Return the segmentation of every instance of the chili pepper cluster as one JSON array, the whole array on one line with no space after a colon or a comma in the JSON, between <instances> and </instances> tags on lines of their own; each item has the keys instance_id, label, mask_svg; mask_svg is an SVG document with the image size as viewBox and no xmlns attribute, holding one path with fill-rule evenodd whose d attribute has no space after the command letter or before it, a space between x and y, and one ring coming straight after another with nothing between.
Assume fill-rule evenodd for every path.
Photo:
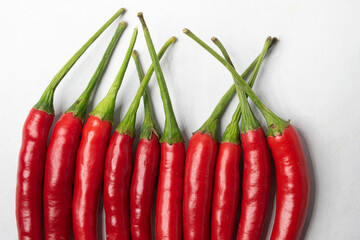
<instances>
[{"instance_id":1,"label":"chili pepper cluster","mask_svg":"<svg viewBox=\"0 0 360 240\"><path fill-rule=\"evenodd\" d=\"M176 40L173 36L166 42L160 51L156 53L142 13L138 13L152 62L148 70L144 74L138 54L134 49L138 31L136 27L120 69L107 94L84 121L91 95L107 65L114 49L126 26L126 22L121 21L95 72L83 93L55 124L48 147L47 140L54 118L53 97L57 85L86 50L114 20L125 12L121 9L98 30L65 65L52 80L37 103L31 110L25 122L19 158L16 194L16 215L19 239L61 239L69 239L72 231L75 239L98 239L97 216L100 192L103 184L103 193L107 239L153 239L151 212L155 190L157 186L155 233L157 239L181 240L222 239L260 239L268 206L271 182L270 175L270 149L275 166L277 191L276 200L276 213L271 239L299 239L305 221L309 196L309 177L306 159L297 131L289 122L281 119L265 106L251 89L255 81L265 55L276 42L276 38L268 37L260 54L242 74L238 74L223 44L215 37L211 39L219 49L223 56L219 54L189 30L184 28L184 33L200 45L226 67L232 75L234 83L222 98L210 116L191 138L186 152L183 138L177 123L159 60ZM124 118L111 136L116 96L131 58L133 57L141 84ZM154 71L159 85L165 116L165 126L161 137L153 117L152 108L146 88ZM216 133L221 116L227 104L236 92L240 102L218 145ZM142 97L144 102L145 115L133 166L132 161L136 114ZM267 136L253 113L246 97L251 98L266 120L268 127ZM237 224L236 215L241 208L240 220ZM250 75L248 83L243 80ZM243 161L243 170L239 167Z\"/></svg>"}]
</instances>

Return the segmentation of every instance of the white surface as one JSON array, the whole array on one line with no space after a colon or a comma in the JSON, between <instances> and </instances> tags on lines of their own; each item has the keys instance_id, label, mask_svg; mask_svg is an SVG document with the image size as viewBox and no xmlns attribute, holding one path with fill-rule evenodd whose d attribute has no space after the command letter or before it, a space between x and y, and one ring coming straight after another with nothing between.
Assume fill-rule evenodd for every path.
<instances>
[{"instance_id":1,"label":"white surface","mask_svg":"<svg viewBox=\"0 0 360 240\"><path fill-rule=\"evenodd\" d=\"M360 207L359 141L360 135L360 111L358 105L360 101L360 31L360 1L333 1L329 0L309 1L198 1L91 1L28 1L2 0L0 4L0 28L2 32L0 39L0 133L0 150L2 157L0 169L0 213L0 239L16 239L15 202L16 171L23 123L30 109L37 101L51 78L82 44L121 6L128 10L121 19L127 21L129 25L119 43L98 89L91 107L95 106L104 95L115 76L121 63L134 26L139 26L138 40L135 47L139 53L145 69L151 63L136 12L143 11L157 49L172 35L178 36L178 41L168 52L162 62L164 72L178 121L186 139L204 122L220 98L232 83L231 75L222 66L181 31L186 26L211 45L210 37L216 35L228 49L238 70L242 71L261 50L264 40L269 35L276 36L281 40L264 63L254 88L262 100L280 116L286 119L290 118L300 133L306 152L310 169L311 183L310 208L303 239L360 239L359 217ZM59 86L55 96L56 117L66 110L84 89L113 34L117 24L113 24L90 48L67 75ZM139 84L133 62L131 62L118 95L115 118L115 126L119 123L131 101ZM164 117L158 88L154 79L150 82L151 94L159 126L163 127ZM222 132L229 121L238 101L234 98L222 119L221 128ZM140 128L143 109L141 104L136 125Z\"/></svg>"}]
</instances>

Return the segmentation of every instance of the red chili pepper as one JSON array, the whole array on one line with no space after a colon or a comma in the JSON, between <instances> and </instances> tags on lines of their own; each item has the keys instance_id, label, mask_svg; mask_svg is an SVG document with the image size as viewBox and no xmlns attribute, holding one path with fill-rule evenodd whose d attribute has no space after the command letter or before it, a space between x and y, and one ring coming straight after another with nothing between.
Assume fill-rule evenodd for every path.
<instances>
[{"instance_id":1,"label":"red chili pepper","mask_svg":"<svg viewBox=\"0 0 360 240\"><path fill-rule=\"evenodd\" d=\"M135 160L134 169L131 180L130 195L130 227L132 240L152 240L152 232L151 211L153 203L153 198L160 157L160 149L159 136L157 128L153 118L150 100L147 91L144 91L143 98L145 111L145 115L139 142L136 153ZM154 69L152 64L144 78L140 61L136 52L134 51L133 55L140 81L149 81ZM170 45L176 41L176 37L172 37L163 47L158 54L158 58L160 59Z\"/></svg>"},{"instance_id":2,"label":"red chili pepper","mask_svg":"<svg viewBox=\"0 0 360 240\"><path fill-rule=\"evenodd\" d=\"M299 136L295 128L290 124L282 131L281 135L268 136L268 143L270 147L275 164L277 186L276 201L276 215L271 237L272 240L279 239L299 239L305 220L308 206L309 194L309 177L308 168L305 155L301 143Z\"/></svg>"},{"instance_id":3,"label":"red chili pepper","mask_svg":"<svg viewBox=\"0 0 360 240\"><path fill-rule=\"evenodd\" d=\"M144 92L153 72L153 68L150 68L143 82L142 81L134 99L122 122L120 123L110 141L105 162L104 187L104 205L106 217L106 233L107 239L130 239L130 211L129 207L130 203L130 182L132 166L132 146L135 133L135 123L137 110L139 106L140 100ZM174 38L171 38L165 45L160 53L161 57L169 46L174 42Z\"/></svg>"},{"instance_id":4,"label":"red chili pepper","mask_svg":"<svg viewBox=\"0 0 360 240\"><path fill-rule=\"evenodd\" d=\"M190 139L187 152L185 169L184 190L183 212L184 232L184 239L209 239L211 230L215 235L215 231L219 231L220 226L225 224L229 226L228 221L218 220L223 222L218 222L216 228L214 223L214 228L210 229L211 202L212 196L214 176L215 166L217 151L217 138L216 134L219 118L235 91L235 86L232 86L223 97L209 118L204 124ZM246 77L256 65L257 58L241 76ZM232 214L237 214L233 210Z\"/></svg>"},{"instance_id":5,"label":"red chili pepper","mask_svg":"<svg viewBox=\"0 0 360 240\"><path fill-rule=\"evenodd\" d=\"M127 24L121 21L102 59L97 68L86 89L70 108L62 116L55 125L48 149L45 166L43 198L44 202L44 219L45 239L69 239L71 227L71 211L74 175L75 171L75 164L77 151L80 141L84 118L86 113L90 97L105 68L116 45Z\"/></svg>"},{"instance_id":6,"label":"red chili pepper","mask_svg":"<svg viewBox=\"0 0 360 240\"><path fill-rule=\"evenodd\" d=\"M217 150L217 140L206 131L202 132L197 131L190 139L187 151L185 168L184 187L183 215L184 233L184 239L188 240L193 239L210 239L210 221L211 201L213 180Z\"/></svg>"},{"instance_id":7,"label":"red chili pepper","mask_svg":"<svg viewBox=\"0 0 360 240\"><path fill-rule=\"evenodd\" d=\"M187 29L183 29L185 33L199 43L203 47L227 68L261 112L267 121L268 129L267 137L268 143L274 158L277 183L277 203L275 221L271 238L273 240L283 239L288 240L299 239L305 221L309 198L309 176L307 164L305 156L297 131L289 122L282 119L277 116L264 105L261 101L231 65L223 58L203 42Z\"/></svg>"},{"instance_id":8,"label":"red chili pepper","mask_svg":"<svg viewBox=\"0 0 360 240\"><path fill-rule=\"evenodd\" d=\"M237 117L240 113L239 107L234 114L233 119L226 129L220 145L216 161L216 165L214 181L214 190L212 199L211 226L211 239L233 239L237 211L239 203L240 191L240 169L241 147L239 136L240 136ZM236 134L229 135L232 129Z\"/></svg>"},{"instance_id":9,"label":"red chili pepper","mask_svg":"<svg viewBox=\"0 0 360 240\"><path fill-rule=\"evenodd\" d=\"M177 123L173 110L170 98L162 71L147 27L142 13L137 13L142 25L145 37L159 85L165 113L165 125L163 134L160 139L161 145L161 155L159 175L158 188L156 207L156 240L169 239L173 240L182 239L182 213L183 179L183 175L185 156L185 148L184 141Z\"/></svg>"},{"instance_id":10,"label":"red chili pepper","mask_svg":"<svg viewBox=\"0 0 360 240\"><path fill-rule=\"evenodd\" d=\"M242 195L241 214L237 238L238 240L249 239L260 239L267 209L270 189L270 159L265 135L260 124L254 115L247 101L246 96L240 86L236 82L236 86L240 101L241 111L243 117L241 125L241 137L244 155L244 167L243 178ZM249 82L249 86L252 86L254 82L266 52L273 40L270 37L266 42L253 73ZM232 65L232 63L225 49L219 40L214 38L213 40L221 50L226 60Z\"/></svg>"},{"instance_id":11,"label":"red chili pepper","mask_svg":"<svg viewBox=\"0 0 360 240\"><path fill-rule=\"evenodd\" d=\"M245 95L240 92L240 103L237 108L230 123L225 130L220 146L216 164L212 209L211 228L211 239L233 239L236 216L240 192L240 156L241 152L240 137L240 133L238 124L241 116L241 112L243 112L242 131L247 133L242 135L244 155L243 198L241 212L241 226L246 226L247 234L253 234L250 238L244 235L237 239L259 239L260 236L253 235L254 230L248 227L260 228L260 234L267 206L267 202L269 194L270 180L270 161L265 137L260 125L254 117L247 103ZM213 37L212 40L219 48L228 62L233 66L232 62L226 50L218 38ZM258 71L255 69L248 83L251 88L255 81ZM263 55L261 54L258 61L257 66L261 63ZM266 48L263 54L267 52ZM254 213L250 211L255 209ZM259 140L258 144L255 140Z\"/></svg>"},{"instance_id":12,"label":"red chili pepper","mask_svg":"<svg viewBox=\"0 0 360 240\"><path fill-rule=\"evenodd\" d=\"M260 239L264 223L268 205L271 181L270 174L270 158L265 135L263 130L259 122L254 115L247 100L246 96L240 85L236 84L241 103L242 117L243 115L241 126L241 137L244 155L244 164L242 194L241 215L238 229L237 238L238 240L249 239ZM266 42L254 71L253 78L258 72L261 64L267 50L273 40L270 37Z\"/></svg>"},{"instance_id":13,"label":"red chili pepper","mask_svg":"<svg viewBox=\"0 0 360 240\"><path fill-rule=\"evenodd\" d=\"M105 97L90 114L88 119L84 126L80 145L77 154L72 208L73 226L73 230L75 239L87 239L85 240L97 239L97 214L100 190L103 179L105 159L111 132L116 96L121 84L133 50L137 35L137 29L135 28L125 57L120 69L109 91Z\"/></svg>"},{"instance_id":14,"label":"red chili pepper","mask_svg":"<svg viewBox=\"0 0 360 240\"><path fill-rule=\"evenodd\" d=\"M24 124L22 139L22 144L20 149L17 178L16 199L16 215L18 234L18 239L42 239L43 235L42 224L42 201L44 168L46 156L47 142L48 134L54 118L53 97L55 90L57 86L66 74L86 50L116 18L124 12L124 9L121 9L111 18L84 44L54 77L44 92L37 104L31 110Z\"/></svg>"},{"instance_id":15,"label":"red chili pepper","mask_svg":"<svg viewBox=\"0 0 360 240\"><path fill-rule=\"evenodd\" d=\"M22 136L22 143L19 156L16 195L16 214L18 233L18 239L43 239L42 220L42 202L43 168L46 156L47 140L48 134L54 118L54 115L43 110L40 110L34 107L31 110L24 124Z\"/></svg>"}]
</instances>

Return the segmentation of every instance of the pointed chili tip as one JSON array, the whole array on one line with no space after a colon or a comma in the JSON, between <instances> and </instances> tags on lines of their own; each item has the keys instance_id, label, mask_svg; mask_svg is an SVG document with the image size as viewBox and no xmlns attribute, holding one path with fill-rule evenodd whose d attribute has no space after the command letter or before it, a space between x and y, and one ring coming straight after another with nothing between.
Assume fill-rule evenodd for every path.
<instances>
[{"instance_id":1,"label":"pointed chili tip","mask_svg":"<svg viewBox=\"0 0 360 240\"><path fill-rule=\"evenodd\" d=\"M189 29L185 28L183 29L183 33L185 33L186 34L191 32Z\"/></svg>"},{"instance_id":2,"label":"pointed chili tip","mask_svg":"<svg viewBox=\"0 0 360 240\"><path fill-rule=\"evenodd\" d=\"M211 38L211 41L216 42L219 40L214 36Z\"/></svg>"},{"instance_id":3,"label":"pointed chili tip","mask_svg":"<svg viewBox=\"0 0 360 240\"><path fill-rule=\"evenodd\" d=\"M123 21L122 20L119 24L124 26L125 28L127 26L127 22Z\"/></svg>"}]
</instances>

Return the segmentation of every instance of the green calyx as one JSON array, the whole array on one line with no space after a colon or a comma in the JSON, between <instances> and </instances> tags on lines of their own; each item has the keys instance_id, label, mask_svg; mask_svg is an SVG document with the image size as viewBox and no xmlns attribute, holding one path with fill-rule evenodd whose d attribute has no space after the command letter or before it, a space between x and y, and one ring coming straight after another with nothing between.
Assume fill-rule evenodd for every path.
<instances>
[{"instance_id":1,"label":"green calyx","mask_svg":"<svg viewBox=\"0 0 360 240\"><path fill-rule=\"evenodd\" d=\"M229 123L224 132L223 136L221 140L222 143L229 142L227 143L232 143L238 145L236 144L240 144L240 131L238 123L230 122L232 123Z\"/></svg>"},{"instance_id":2,"label":"green calyx","mask_svg":"<svg viewBox=\"0 0 360 240\"><path fill-rule=\"evenodd\" d=\"M102 75L107 65L115 47L119 39L127 25L125 22L120 22L114 34L112 39L107 48L98 66L87 87L78 99L74 103L65 113L72 112L74 117L78 117L83 121L86 114L87 109L89 100L92 93L95 87Z\"/></svg>"},{"instance_id":3,"label":"green calyx","mask_svg":"<svg viewBox=\"0 0 360 240\"><path fill-rule=\"evenodd\" d=\"M236 144L239 144L240 142L240 136L239 123L241 116L241 106L239 103L232 117L232 121L229 123L224 132L221 142L228 142Z\"/></svg>"},{"instance_id":4,"label":"green calyx","mask_svg":"<svg viewBox=\"0 0 360 240\"><path fill-rule=\"evenodd\" d=\"M210 135L213 139L217 140L217 131L219 119L222 114L227 106L232 97L236 91L235 86L232 86L224 95L214 109L210 116L205 122L196 132L198 132Z\"/></svg>"},{"instance_id":5,"label":"green calyx","mask_svg":"<svg viewBox=\"0 0 360 240\"><path fill-rule=\"evenodd\" d=\"M115 102L118 91L120 87L126 71L136 40L138 31L137 28L135 28L132 35L129 46L119 71L114 81L107 94L104 98L96 107L90 114L99 118L103 121L108 121L112 123L113 123L113 117L115 105Z\"/></svg>"},{"instance_id":6,"label":"green calyx","mask_svg":"<svg viewBox=\"0 0 360 240\"><path fill-rule=\"evenodd\" d=\"M255 130L259 128L261 126L259 122L254 115L247 100L246 94L245 93L240 86L236 83L238 93L240 101L241 107L242 116L241 129L241 133L245 133L249 131Z\"/></svg>"},{"instance_id":7,"label":"green calyx","mask_svg":"<svg viewBox=\"0 0 360 240\"><path fill-rule=\"evenodd\" d=\"M173 144L179 142L184 142L182 135L177 123L173 110L170 98L162 70L160 66L159 60L156 54L155 50L149 31L147 27L142 13L138 13L137 15L141 22L145 37L148 48L154 67L160 90L161 96L163 102L166 120L165 118L165 125L163 134L161 138L160 137L160 142L165 142L169 144Z\"/></svg>"},{"instance_id":8,"label":"green calyx","mask_svg":"<svg viewBox=\"0 0 360 240\"><path fill-rule=\"evenodd\" d=\"M243 79L229 63L215 51L200 39L188 29L184 29L183 32L190 37L200 45L212 55L227 68L230 72L235 78L236 80L244 90L246 94L250 97L255 104L262 113L266 120L268 125L268 136L274 136L281 135L284 130L286 129L289 124L288 122L282 119L277 116L265 106ZM267 41L269 44L265 47L268 48L276 42L276 38L268 38Z\"/></svg>"},{"instance_id":9,"label":"green calyx","mask_svg":"<svg viewBox=\"0 0 360 240\"><path fill-rule=\"evenodd\" d=\"M267 136L271 136L273 137L282 135L282 134L287 127L289 126L290 122L291 121L286 121L282 119L277 116L272 112L268 109L265 109L262 113L267 122L268 129Z\"/></svg>"},{"instance_id":10,"label":"green calyx","mask_svg":"<svg viewBox=\"0 0 360 240\"><path fill-rule=\"evenodd\" d=\"M143 96L145 111L145 119L143 125L141 134L141 138L145 138L149 140L154 132L159 137L156 125L154 121L149 97L147 93L147 85L149 82L154 71L153 65L150 66L145 76L144 76L142 68L137 52L134 50L132 55L134 60L141 84L131 105L123 120L119 125L116 130L121 134L126 134L132 137L136 136L135 135L135 123L137 110L139 106L140 102L141 96ZM158 58L161 59L164 54L169 47L176 41L176 37L171 37L164 45L161 49L158 54Z\"/></svg>"},{"instance_id":11,"label":"green calyx","mask_svg":"<svg viewBox=\"0 0 360 240\"><path fill-rule=\"evenodd\" d=\"M55 89L56 91L56 86L51 86L49 85L45 90L39 100L34 106L35 109L44 111L49 114L54 114L53 100Z\"/></svg>"},{"instance_id":12,"label":"green calyx","mask_svg":"<svg viewBox=\"0 0 360 240\"><path fill-rule=\"evenodd\" d=\"M71 58L60 70L53 78L50 83L47 87L39 100L35 105L34 108L38 110L42 110L50 114L54 114L53 99L54 93L56 88L60 82L63 78L77 61L89 47L104 31L116 18L125 12L125 9L121 8L86 42Z\"/></svg>"}]
</instances>

